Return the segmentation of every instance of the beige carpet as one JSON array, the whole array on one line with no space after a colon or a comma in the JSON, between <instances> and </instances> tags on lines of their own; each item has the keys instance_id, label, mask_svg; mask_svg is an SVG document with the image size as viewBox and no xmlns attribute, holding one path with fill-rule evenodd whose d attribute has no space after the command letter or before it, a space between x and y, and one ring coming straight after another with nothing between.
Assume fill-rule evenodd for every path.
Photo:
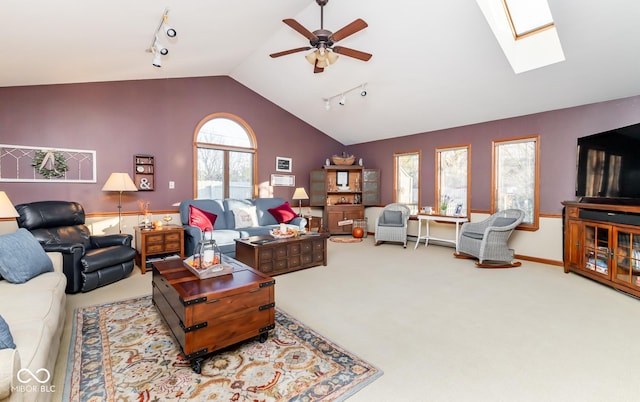
<instances>
[{"instance_id":1,"label":"beige carpet","mask_svg":"<svg viewBox=\"0 0 640 402\"><path fill-rule=\"evenodd\" d=\"M356 402L385 401L636 401L640 391L634 375L640 364L640 321L637 317L640 301L574 274L564 274L562 268L523 261L522 267L502 270L475 269L474 262L452 258L453 249L434 245L404 248L394 244L374 245L373 236L361 243L345 244L329 242L328 267L321 266L276 277L276 301L278 306L332 340L383 370L385 374L348 400ZM82 295L69 295L67 320L76 306L89 305L150 293L150 274L142 275L137 271L131 277L114 285ZM61 399L71 325L66 325L54 380L57 386L56 401Z\"/></svg>"}]
</instances>

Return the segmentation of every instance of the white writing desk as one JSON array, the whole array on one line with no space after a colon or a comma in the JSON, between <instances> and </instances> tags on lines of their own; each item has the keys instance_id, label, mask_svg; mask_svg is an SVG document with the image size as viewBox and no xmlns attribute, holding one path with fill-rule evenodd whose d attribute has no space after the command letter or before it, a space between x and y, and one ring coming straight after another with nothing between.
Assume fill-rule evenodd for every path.
<instances>
[{"instance_id":1,"label":"white writing desk","mask_svg":"<svg viewBox=\"0 0 640 402\"><path fill-rule=\"evenodd\" d=\"M466 217L438 215L434 214L417 214L418 222L418 235L414 249L416 249L421 240L425 239L425 246L427 246L430 239L438 241L447 242L455 244L456 254L458 251L458 246L459 228L461 224L468 221ZM455 239L448 239L432 237L430 235L429 229L430 221L451 222L455 224ZM424 237L422 234L422 222L426 221L426 228Z\"/></svg>"}]
</instances>

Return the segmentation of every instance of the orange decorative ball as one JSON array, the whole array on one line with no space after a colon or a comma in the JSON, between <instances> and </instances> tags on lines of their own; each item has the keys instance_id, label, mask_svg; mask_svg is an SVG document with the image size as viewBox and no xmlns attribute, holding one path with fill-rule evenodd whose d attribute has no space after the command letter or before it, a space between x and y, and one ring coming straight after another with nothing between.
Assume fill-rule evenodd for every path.
<instances>
[{"instance_id":1,"label":"orange decorative ball","mask_svg":"<svg viewBox=\"0 0 640 402\"><path fill-rule=\"evenodd\" d=\"M356 227L352 229L352 234L354 238L362 238L364 235L364 231L363 229L359 227Z\"/></svg>"}]
</instances>

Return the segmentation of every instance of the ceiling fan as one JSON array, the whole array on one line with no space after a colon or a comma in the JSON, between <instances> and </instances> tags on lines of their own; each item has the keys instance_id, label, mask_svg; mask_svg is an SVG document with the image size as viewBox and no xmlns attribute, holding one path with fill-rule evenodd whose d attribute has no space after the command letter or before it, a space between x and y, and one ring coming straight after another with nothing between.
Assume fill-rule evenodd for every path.
<instances>
[{"instance_id":1,"label":"ceiling fan","mask_svg":"<svg viewBox=\"0 0 640 402\"><path fill-rule=\"evenodd\" d=\"M293 19L284 19L283 22L309 40L310 46L296 48L271 54L270 57L274 58L315 48L316 50L304 57L314 66L314 73L320 73L324 71L324 68L333 63L337 60L339 54L362 60L367 62L372 56L372 54L341 46L334 46L335 43L369 26L363 19L357 19L334 33L323 28L323 7L327 4L329 0L315 0L321 9L321 28L312 32Z\"/></svg>"}]
</instances>

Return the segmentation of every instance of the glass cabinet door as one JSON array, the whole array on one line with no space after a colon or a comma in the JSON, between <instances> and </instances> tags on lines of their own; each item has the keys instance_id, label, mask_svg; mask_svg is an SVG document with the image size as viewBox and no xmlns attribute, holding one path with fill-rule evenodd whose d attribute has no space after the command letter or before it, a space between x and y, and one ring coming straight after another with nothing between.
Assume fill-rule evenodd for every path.
<instances>
[{"instance_id":1,"label":"glass cabinet door","mask_svg":"<svg viewBox=\"0 0 640 402\"><path fill-rule=\"evenodd\" d=\"M590 224L585 224L584 229L583 268L608 278L610 273L609 266L610 247L609 240L610 227L606 226L602 226Z\"/></svg>"},{"instance_id":2,"label":"glass cabinet door","mask_svg":"<svg viewBox=\"0 0 640 402\"><path fill-rule=\"evenodd\" d=\"M616 241L614 255L614 281L640 287L640 233L638 233L616 229L615 234Z\"/></svg>"}]
</instances>

